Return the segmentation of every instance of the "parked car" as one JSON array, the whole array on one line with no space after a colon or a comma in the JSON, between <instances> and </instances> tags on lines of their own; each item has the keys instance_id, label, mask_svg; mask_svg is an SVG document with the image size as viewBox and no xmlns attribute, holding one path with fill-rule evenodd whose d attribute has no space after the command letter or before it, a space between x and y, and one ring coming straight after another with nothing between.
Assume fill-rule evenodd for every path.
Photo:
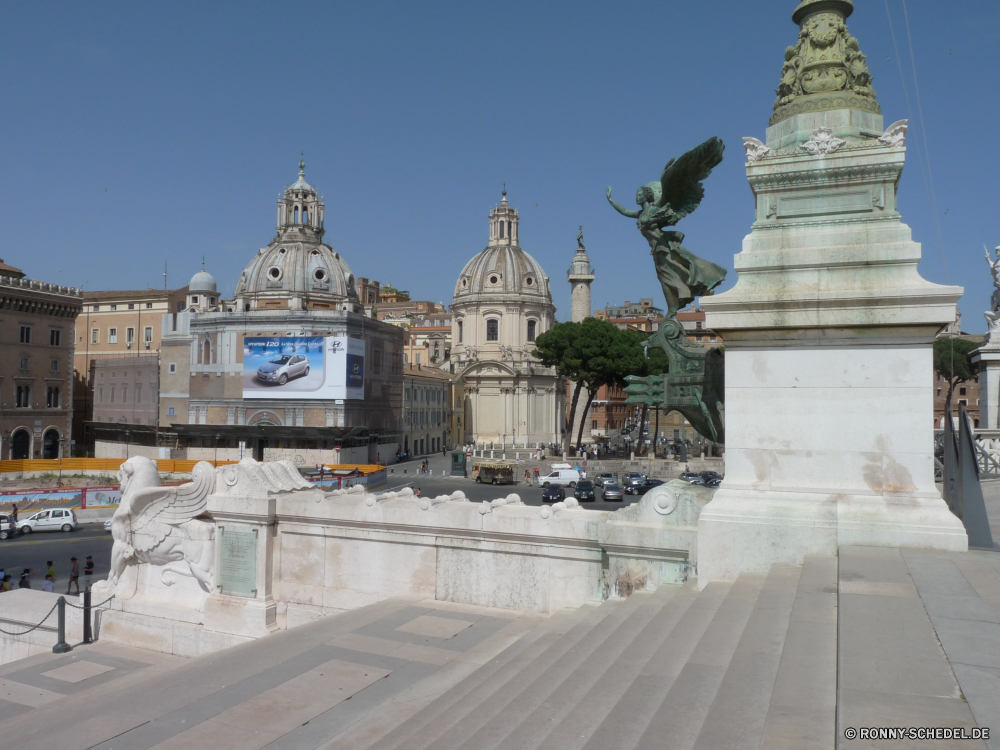
<instances>
[{"instance_id":1,"label":"parked car","mask_svg":"<svg viewBox=\"0 0 1000 750\"><path fill-rule=\"evenodd\" d=\"M109 518L104 521L103 527L105 532L110 533L112 532L112 518Z\"/></svg>"},{"instance_id":2,"label":"parked car","mask_svg":"<svg viewBox=\"0 0 1000 750\"><path fill-rule=\"evenodd\" d=\"M691 484L698 484L702 485L705 484L705 480L701 476L701 475L695 472L685 472L680 475L680 479Z\"/></svg>"},{"instance_id":3,"label":"parked car","mask_svg":"<svg viewBox=\"0 0 1000 750\"><path fill-rule=\"evenodd\" d=\"M7 514L0 514L0 540L4 540L16 535L19 530L15 527L11 516Z\"/></svg>"},{"instance_id":4,"label":"parked car","mask_svg":"<svg viewBox=\"0 0 1000 750\"><path fill-rule=\"evenodd\" d=\"M566 494L562 485L545 485L542 496L543 502L557 502L565 500Z\"/></svg>"},{"instance_id":5,"label":"parked car","mask_svg":"<svg viewBox=\"0 0 1000 750\"><path fill-rule=\"evenodd\" d=\"M723 478L723 476L717 472L713 471L702 471L699 475L704 481L707 485L711 480L717 480L721 481Z\"/></svg>"},{"instance_id":6,"label":"parked car","mask_svg":"<svg viewBox=\"0 0 1000 750\"><path fill-rule=\"evenodd\" d=\"M256 378L262 383L276 383L284 386L290 379L308 375L310 370L310 364L308 358L304 355L282 355L272 360L258 369Z\"/></svg>"},{"instance_id":7,"label":"parked car","mask_svg":"<svg viewBox=\"0 0 1000 750\"><path fill-rule=\"evenodd\" d=\"M596 501L595 486L591 480L581 480L578 484L574 493L574 497L579 501Z\"/></svg>"},{"instance_id":8,"label":"parked car","mask_svg":"<svg viewBox=\"0 0 1000 750\"><path fill-rule=\"evenodd\" d=\"M653 488L664 484L664 481L655 479L645 479L640 485L627 487L626 492L627 494L641 496Z\"/></svg>"},{"instance_id":9,"label":"parked car","mask_svg":"<svg viewBox=\"0 0 1000 750\"><path fill-rule=\"evenodd\" d=\"M705 482L705 486L709 488L716 488L723 482L723 476L718 478L714 478L710 479Z\"/></svg>"},{"instance_id":10,"label":"parked car","mask_svg":"<svg viewBox=\"0 0 1000 750\"><path fill-rule=\"evenodd\" d=\"M40 511L19 522L19 527L22 533L27 533L47 531L62 531L67 532L74 531L78 525L73 509L53 509Z\"/></svg>"},{"instance_id":11,"label":"parked car","mask_svg":"<svg viewBox=\"0 0 1000 750\"><path fill-rule=\"evenodd\" d=\"M617 484L618 481L616 473L601 473L596 477L594 481L597 486L603 486L608 483Z\"/></svg>"},{"instance_id":12,"label":"parked car","mask_svg":"<svg viewBox=\"0 0 1000 750\"><path fill-rule=\"evenodd\" d=\"M624 492L621 486L615 482L614 483L608 482L603 485L602 490L602 499L605 501L623 501L624 496Z\"/></svg>"},{"instance_id":13,"label":"parked car","mask_svg":"<svg viewBox=\"0 0 1000 750\"><path fill-rule=\"evenodd\" d=\"M567 486L574 489L581 480L579 471L572 469L557 469L551 473L540 478L540 482L544 488L550 485L556 485Z\"/></svg>"},{"instance_id":14,"label":"parked car","mask_svg":"<svg viewBox=\"0 0 1000 750\"><path fill-rule=\"evenodd\" d=\"M623 484L626 490L630 487L637 486L646 480L646 476L644 474L637 472L629 472L624 476Z\"/></svg>"}]
</instances>

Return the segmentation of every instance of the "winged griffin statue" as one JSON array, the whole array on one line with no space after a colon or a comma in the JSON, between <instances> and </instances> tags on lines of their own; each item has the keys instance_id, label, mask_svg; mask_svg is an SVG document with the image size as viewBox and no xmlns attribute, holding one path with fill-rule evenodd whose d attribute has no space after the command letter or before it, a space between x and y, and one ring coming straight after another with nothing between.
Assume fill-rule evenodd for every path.
<instances>
[{"instance_id":1,"label":"winged griffin statue","mask_svg":"<svg viewBox=\"0 0 1000 750\"><path fill-rule=\"evenodd\" d=\"M724 442L724 393L723 360L720 353L690 341L676 317L677 312L701 296L710 295L726 276L726 269L693 254L682 246L684 234L668 229L697 209L705 195L703 183L723 158L724 143L715 136L676 159L671 159L664 168L659 181L646 184L638 189L636 199L639 210L630 210L613 201L610 186L606 193L609 203L622 215L635 219L639 231L649 244L656 271L667 305L666 318L643 346L658 346L668 355L669 373L645 378L630 375L626 402L660 406L666 411L679 410L703 436L717 442Z\"/></svg>"},{"instance_id":2,"label":"winged griffin statue","mask_svg":"<svg viewBox=\"0 0 1000 750\"><path fill-rule=\"evenodd\" d=\"M118 474L122 496L120 506L113 515L111 527L113 539L111 567L108 579L95 585L95 592L113 592L130 561L163 567L159 579L169 587L175 580L166 574L173 574L194 577L205 592L212 592L214 560L214 522L198 518L206 513L208 497L216 488L216 469L205 461L194 465L192 482L176 486L161 486L156 462L144 457L132 457L123 464Z\"/></svg>"}]
</instances>

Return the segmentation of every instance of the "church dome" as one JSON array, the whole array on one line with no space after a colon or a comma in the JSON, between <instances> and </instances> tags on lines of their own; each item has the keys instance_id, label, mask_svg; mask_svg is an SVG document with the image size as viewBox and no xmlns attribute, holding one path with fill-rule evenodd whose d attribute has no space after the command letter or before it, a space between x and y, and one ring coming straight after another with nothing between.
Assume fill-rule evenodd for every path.
<instances>
[{"instance_id":1,"label":"church dome","mask_svg":"<svg viewBox=\"0 0 1000 750\"><path fill-rule=\"evenodd\" d=\"M189 292L209 292L213 293L217 292L217 286L216 281L212 275L202 269L192 277L188 285Z\"/></svg>"},{"instance_id":2,"label":"church dome","mask_svg":"<svg viewBox=\"0 0 1000 750\"><path fill-rule=\"evenodd\" d=\"M238 309L247 310L288 306L292 309L338 309L356 312L364 310L359 306L354 274L342 256L322 241L324 233L325 205L313 187L306 182L304 174L305 162L300 162L298 179L285 189L277 204L277 236L267 247L261 249L243 270L234 295Z\"/></svg>"},{"instance_id":3,"label":"church dome","mask_svg":"<svg viewBox=\"0 0 1000 750\"><path fill-rule=\"evenodd\" d=\"M552 300L548 277L538 262L518 245L519 221L517 210L509 208L505 191L501 203L490 212L490 241L487 247L468 262L463 269L456 283L454 298L455 303L474 301L481 295L494 296L522 295L533 301L551 304Z\"/></svg>"},{"instance_id":4,"label":"church dome","mask_svg":"<svg viewBox=\"0 0 1000 750\"><path fill-rule=\"evenodd\" d=\"M250 296L265 293L282 292L289 295L310 296L314 294L356 298L355 278L347 262L327 245L278 241L262 249L243 271L237 289L237 296Z\"/></svg>"}]
</instances>

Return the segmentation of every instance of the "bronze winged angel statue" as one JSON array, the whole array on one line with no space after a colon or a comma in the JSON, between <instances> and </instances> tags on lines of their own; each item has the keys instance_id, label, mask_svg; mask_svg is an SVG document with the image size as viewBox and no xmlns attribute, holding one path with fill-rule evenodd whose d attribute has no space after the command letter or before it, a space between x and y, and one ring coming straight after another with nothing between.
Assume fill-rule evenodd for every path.
<instances>
[{"instance_id":1,"label":"bronze winged angel statue","mask_svg":"<svg viewBox=\"0 0 1000 750\"><path fill-rule=\"evenodd\" d=\"M663 231L697 209L706 194L702 182L722 160L725 146L719 138L713 137L676 159L671 159L664 168L659 182L651 182L639 188L635 199L641 210L630 210L613 201L611 188L607 188L607 197L612 206L622 215L636 219L639 230L650 246L656 269L667 303L667 319L673 317L697 297L708 295L725 279L726 269L694 255L682 247L683 233L675 231Z\"/></svg>"}]
</instances>

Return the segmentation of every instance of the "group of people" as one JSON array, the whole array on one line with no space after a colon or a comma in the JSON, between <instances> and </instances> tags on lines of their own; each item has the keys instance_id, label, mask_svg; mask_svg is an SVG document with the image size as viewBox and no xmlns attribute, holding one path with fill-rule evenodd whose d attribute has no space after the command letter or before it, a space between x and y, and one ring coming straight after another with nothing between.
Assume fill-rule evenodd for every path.
<instances>
[{"instance_id":1,"label":"group of people","mask_svg":"<svg viewBox=\"0 0 1000 750\"><path fill-rule=\"evenodd\" d=\"M79 578L80 574L80 567L77 557L70 557L70 574L66 594L71 594L74 585L76 588L75 594L80 594ZM57 574L53 561L47 561L47 567L45 577L41 584L41 590L47 592L54 593L54 586ZM16 584L17 588L32 588L32 581L35 575L34 568L23 568ZM85 586L89 589L95 568L92 556L87 554L83 569L85 580ZM13 575L0 568L0 593L10 591L14 585L12 581Z\"/></svg>"}]
</instances>

